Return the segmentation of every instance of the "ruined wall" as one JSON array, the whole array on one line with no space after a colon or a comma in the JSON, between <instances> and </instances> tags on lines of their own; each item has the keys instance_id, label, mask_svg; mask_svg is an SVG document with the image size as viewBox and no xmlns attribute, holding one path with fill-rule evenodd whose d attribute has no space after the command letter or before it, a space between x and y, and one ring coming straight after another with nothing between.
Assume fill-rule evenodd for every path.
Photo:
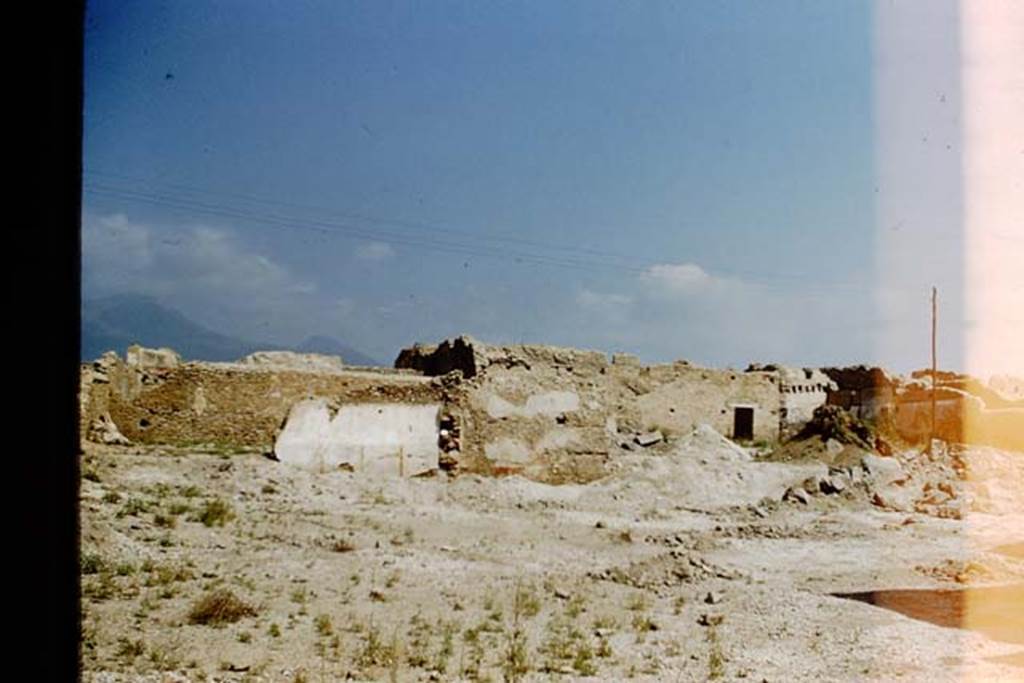
<instances>
[{"instance_id":1,"label":"ruined wall","mask_svg":"<svg viewBox=\"0 0 1024 683\"><path fill-rule=\"evenodd\" d=\"M396 369L409 369L428 376L441 376L457 370L466 378L472 378L489 362L482 352L484 345L468 336L461 336L451 340L445 340L437 345L429 345L417 344L412 347L401 350L394 365Z\"/></svg>"},{"instance_id":2,"label":"ruined wall","mask_svg":"<svg viewBox=\"0 0 1024 683\"><path fill-rule=\"evenodd\" d=\"M343 371L326 373L227 363L188 363L170 368L142 368L132 367L108 357L104 364L83 366L83 424L103 413L108 413L122 433L133 442L182 445L208 443L270 449L278 430L293 404L312 395L328 397L341 403L373 403L440 404L444 393L441 382L420 376L394 372Z\"/></svg>"},{"instance_id":3,"label":"ruined wall","mask_svg":"<svg viewBox=\"0 0 1024 683\"><path fill-rule=\"evenodd\" d=\"M781 437L787 438L796 434L811 420L816 408L827 403L829 392L838 389L837 384L828 376L818 369L779 367L781 400L780 425Z\"/></svg>"},{"instance_id":4,"label":"ruined wall","mask_svg":"<svg viewBox=\"0 0 1024 683\"><path fill-rule=\"evenodd\" d=\"M936 389L936 420L935 433L937 438L954 443L970 443L1014 450L1024 451L1024 406L990 408L983 398L953 386L940 385ZM926 441L931 431L931 385L921 382L912 382L897 391L894 409L896 429L902 438L915 443ZM964 385L954 381L951 385Z\"/></svg>"},{"instance_id":5,"label":"ruined wall","mask_svg":"<svg viewBox=\"0 0 1024 683\"><path fill-rule=\"evenodd\" d=\"M841 406L861 419L875 421L891 416L895 405L895 392L900 383L899 379L890 375L882 368L859 365L840 368L836 367L825 368L821 371L834 381L835 388L828 391L827 404Z\"/></svg>"},{"instance_id":6,"label":"ruined wall","mask_svg":"<svg viewBox=\"0 0 1024 683\"><path fill-rule=\"evenodd\" d=\"M439 467L438 447L440 403L432 403L411 405L390 403L339 404L321 398L301 401L292 407L285 426L275 442L274 453L280 461L319 471L325 471L343 466L353 471L402 476L412 476Z\"/></svg>"},{"instance_id":7,"label":"ruined wall","mask_svg":"<svg viewBox=\"0 0 1024 683\"><path fill-rule=\"evenodd\" d=\"M620 429L657 430L667 435L681 435L701 424L708 424L721 434L734 438L735 408L753 408L753 439L770 441L779 438L780 402L778 373L771 371L753 371L745 372L695 367L684 362L647 366L626 362L616 362L611 365L612 384L610 395L615 401L612 411Z\"/></svg>"},{"instance_id":8,"label":"ruined wall","mask_svg":"<svg viewBox=\"0 0 1024 683\"><path fill-rule=\"evenodd\" d=\"M608 429L608 407L603 397L607 359L603 353L539 346L492 347L477 344L475 351L478 364L475 376L461 386L461 399L457 401L461 434L460 468L494 472L520 472L527 476L546 481L588 480L603 474L608 459L611 441Z\"/></svg>"},{"instance_id":9,"label":"ruined wall","mask_svg":"<svg viewBox=\"0 0 1024 683\"><path fill-rule=\"evenodd\" d=\"M979 444L1024 451L1024 401L996 390L975 378L963 374L940 371L936 373L936 437L949 442ZM900 438L912 443L920 443L926 440L931 432L931 370L914 371L909 381L889 374L882 369L855 366L844 368L827 368L823 370L836 382L837 389L829 392L829 403L846 408L861 418L891 424Z\"/></svg>"},{"instance_id":10,"label":"ruined wall","mask_svg":"<svg viewBox=\"0 0 1024 683\"><path fill-rule=\"evenodd\" d=\"M602 352L533 345L491 346L464 337L432 347L418 346L401 352L397 365L434 373L454 371L473 373L460 387L460 398L451 402L449 409L457 412L461 433L459 468L491 472L518 472L544 481L583 480L602 475L612 449L620 442L629 443L636 434L656 429L668 436L684 434L700 424L709 424L727 436L734 436L735 408L752 408L754 440L777 440L780 426L780 397L777 371L743 372L693 367L684 362L646 367L633 356L615 353L611 360Z\"/></svg>"}]
</instances>

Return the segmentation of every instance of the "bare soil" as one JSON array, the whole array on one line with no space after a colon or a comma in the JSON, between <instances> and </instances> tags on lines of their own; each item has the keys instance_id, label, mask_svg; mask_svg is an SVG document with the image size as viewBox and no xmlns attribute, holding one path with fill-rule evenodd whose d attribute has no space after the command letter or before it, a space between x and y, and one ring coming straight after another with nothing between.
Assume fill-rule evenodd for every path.
<instances>
[{"instance_id":1,"label":"bare soil","mask_svg":"<svg viewBox=\"0 0 1024 683\"><path fill-rule=\"evenodd\" d=\"M807 503L781 499L787 488L829 471L822 462L764 462L723 446L706 433L654 454L624 451L616 456L617 472L591 484L550 486L515 477L491 479L474 476L376 479L350 472L313 473L274 462L259 453L89 446L81 464L82 660L85 681L588 680L621 681L1022 681L1022 647L975 630L936 625L881 607L832 595L865 591L1012 585L1024 582L1024 557L1005 549L1020 547L1024 531L1022 456L983 449L925 463L913 452L896 459L905 477L869 477L832 496L815 492ZM956 467L977 458L974 478ZM875 494L906 503L881 506Z\"/></svg>"}]
</instances>

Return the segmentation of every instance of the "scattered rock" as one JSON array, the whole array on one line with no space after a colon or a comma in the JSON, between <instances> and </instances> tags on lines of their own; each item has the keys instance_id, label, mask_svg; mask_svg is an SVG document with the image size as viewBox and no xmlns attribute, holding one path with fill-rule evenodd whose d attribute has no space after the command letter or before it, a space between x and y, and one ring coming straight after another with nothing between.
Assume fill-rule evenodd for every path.
<instances>
[{"instance_id":1,"label":"scattered rock","mask_svg":"<svg viewBox=\"0 0 1024 683\"><path fill-rule=\"evenodd\" d=\"M847 485L845 479L842 475L835 474L825 477L820 480L820 491L825 494L829 495L841 493L846 489Z\"/></svg>"},{"instance_id":2,"label":"scattered rock","mask_svg":"<svg viewBox=\"0 0 1024 683\"><path fill-rule=\"evenodd\" d=\"M643 434L637 435L634 440L639 445L643 447L648 447L664 440L663 436L659 431L655 430Z\"/></svg>"},{"instance_id":3,"label":"scattered rock","mask_svg":"<svg viewBox=\"0 0 1024 683\"><path fill-rule=\"evenodd\" d=\"M117 426L113 421L108 414L104 413L90 423L89 433L87 438L91 441L109 445L131 445L131 441L121 434Z\"/></svg>"},{"instance_id":4,"label":"scattered rock","mask_svg":"<svg viewBox=\"0 0 1024 683\"><path fill-rule=\"evenodd\" d=\"M703 601L707 604L717 604L721 602L723 596L721 592L713 591L709 591L705 597Z\"/></svg>"},{"instance_id":5,"label":"scattered rock","mask_svg":"<svg viewBox=\"0 0 1024 683\"><path fill-rule=\"evenodd\" d=\"M784 501L797 502L807 505L810 501L810 497L806 490L802 487L789 487L786 491L782 498Z\"/></svg>"},{"instance_id":6,"label":"scattered rock","mask_svg":"<svg viewBox=\"0 0 1024 683\"><path fill-rule=\"evenodd\" d=\"M698 624L702 626L716 626L722 624L724 620L724 615L719 614L717 615L710 615L706 613L702 613L698 619Z\"/></svg>"}]
</instances>

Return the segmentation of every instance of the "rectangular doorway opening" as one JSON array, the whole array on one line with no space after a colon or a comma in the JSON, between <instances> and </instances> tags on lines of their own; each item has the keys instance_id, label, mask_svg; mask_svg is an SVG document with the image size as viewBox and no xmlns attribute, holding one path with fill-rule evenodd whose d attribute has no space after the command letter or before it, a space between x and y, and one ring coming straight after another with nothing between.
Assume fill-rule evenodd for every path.
<instances>
[{"instance_id":1,"label":"rectangular doorway opening","mask_svg":"<svg viewBox=\"0 0 1024 683\"><path fill-rule=\"evenodd\" d=\"M733 439L745 439L749 440L753 438L754 414L754 408L750 407L734 407L734 418Z\"/></svg>"}]
</instances>

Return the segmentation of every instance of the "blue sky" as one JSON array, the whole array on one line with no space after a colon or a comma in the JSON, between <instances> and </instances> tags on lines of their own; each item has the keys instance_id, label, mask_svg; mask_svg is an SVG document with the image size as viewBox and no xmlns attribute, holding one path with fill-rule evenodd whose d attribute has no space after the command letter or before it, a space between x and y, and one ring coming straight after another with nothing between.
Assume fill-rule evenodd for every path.
<instances>
[{"instance_id":1,"label":"blue sky","mask_svg":"<svg viewBox=\"0 0 1024 683\"><path fill-rule=\"evenodd\" d=\"M493 342L535 342L629 351L651 362L683 358L703 364L743 366L753 360L803 364L878 362L903 370L927 365L927 295L936 281L945 293L959 287L955 161L928 162L912 182L891 178L880 188L877 19L873 2L715 2L338 3L334 2L90 2L86 27L84 140L83 293L86 298L127 291L151 294L218 331L284 345L325 333L387 361L403 346L466 332ZM917 229L953 235L931 260L912 254L920 240L878 253L893 215L918 216L922 207L941 217L921 215ZM962 316L954 296L942 318L946 367L959 366ZM896 103L898 111L922 111L944 136L956 137L954 82L947 110L922 109L918 101ZM930 76L947 80L955 69L940 60ZM906 256L896 281L879 271Z\"/></svg>"}]
</instances>

